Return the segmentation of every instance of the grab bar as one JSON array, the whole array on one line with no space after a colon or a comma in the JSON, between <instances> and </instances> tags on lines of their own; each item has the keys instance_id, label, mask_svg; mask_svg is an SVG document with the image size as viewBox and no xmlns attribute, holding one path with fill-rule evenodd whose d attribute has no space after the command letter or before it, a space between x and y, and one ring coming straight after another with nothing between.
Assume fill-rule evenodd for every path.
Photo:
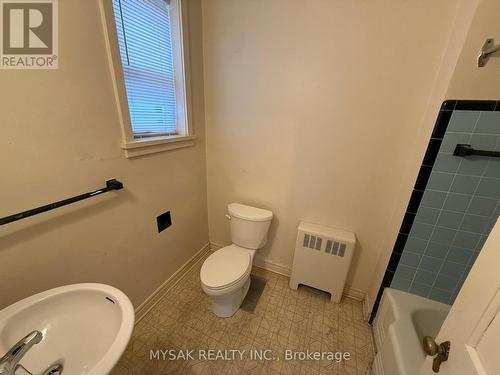
<instances>
[{"instance_id":1,"label":"grab bar","mask_svg":"<svg viewBox=\"0 0 500 375\"><path fill-rule=\"evenodd\" d=\"M500 157L500 152L496 151L478 150L475 149L470 146L472 145L462 144L457 144L453 154L455 156L471 156L473 155L491 157Z\"/></svg>"},{"instance_id":2,"label":"grab bar","mask_svg":"<svg viewBox=\"0 0 500 375\"><path fill-rule=\"evenodd\" d=\"M32 216L51 210L76 202L82 200L114 190L119 190L123 188L123 184L115 179L110 180L106 181L106 187L90 192L85 193L77 196L59 201L39 207L19 213L1 218L0 219L0 225L3 225Z\"/></svg>"}]
</instances>

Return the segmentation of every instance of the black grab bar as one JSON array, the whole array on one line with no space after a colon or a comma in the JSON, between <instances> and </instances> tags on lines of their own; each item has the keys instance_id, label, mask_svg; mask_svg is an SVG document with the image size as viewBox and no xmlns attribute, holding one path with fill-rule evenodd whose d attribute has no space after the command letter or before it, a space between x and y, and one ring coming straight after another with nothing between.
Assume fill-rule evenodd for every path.
<instances>
[{"instance_id":1,"label":"black grab bar","mask_svg":"<svg viewBox=\"0 0 500 375\"><path fill-rule=\"evenodd\" d=\"M106 187L90 192L85 193L77 196L59 201L46 205L12 215L0 218L0 225L3 225L32 216L51 210L85 199L110 191L115 190L119 190L123 188L123 184L115 179L110 180L106 181Z\"/></svg>"},{"instance_id":2,"label":"black grab bar","mask_svg":"<svg viewBox=\"0 0 500 375\"><path fill-rule=\"evenodd\" d=\"M457 144L453 154L455 156L471 156L473 155L491 157L500 157L500 152L498 151L477 150L471 147L471 145L463 144Z\"/></svg>"}]
</instances>

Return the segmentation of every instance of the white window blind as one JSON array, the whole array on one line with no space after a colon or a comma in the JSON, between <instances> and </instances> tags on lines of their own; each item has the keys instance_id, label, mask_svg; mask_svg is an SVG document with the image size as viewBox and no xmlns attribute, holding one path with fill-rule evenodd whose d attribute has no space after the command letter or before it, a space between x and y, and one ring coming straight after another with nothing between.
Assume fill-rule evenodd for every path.
<instances>
[{"instance_id":1,"label":"white window blind","mask_svg":"<svg viewBox=\"0 0 500 375\"><path fill-rule=\"evenodd\" d=\"M113 0L114 12L120 52L124 75L130 117L134 138L139 138L155 136L174 135L178 133L176 123L176 102L174 82L174 70L170 16L168 3L164 0Z\"/></svg>"}]
</instances>

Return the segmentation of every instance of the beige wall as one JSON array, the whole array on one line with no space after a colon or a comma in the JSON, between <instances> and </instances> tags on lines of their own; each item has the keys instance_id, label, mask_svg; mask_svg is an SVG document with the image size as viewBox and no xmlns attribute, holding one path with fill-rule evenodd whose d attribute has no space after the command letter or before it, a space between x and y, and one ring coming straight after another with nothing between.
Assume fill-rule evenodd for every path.
<instances>
[{"instance_id":1,"label":"beige wall","mask_svg":"<svg viewBox=\"0 0 500 375\"><path fill-rule=\"evenodd\" d=\"M136 306L208 241L204 133L204 103L208 128L207 154L210 239L217 244L230 243L228 227L224 217L226 203L239 201L272 209L276 215L269 243L257 257L289 268L291 264L298 220L308 220L355 231L360 242L348 283L357 289L375 295L441 99L447 98L498 98L500 59L491 59L487 68L478 71L473 60L484 38L498 36L500 30L472 28L449 85L460 47L460 30L465 34L470 20L453 11L458 0L399 2L384 0L365 2L276 0L203 2L204 56L201 52L201 1L189 0L193 94L193 116L197 139L196 146L136 159L125 159L120 148L121 137L97 0L60 2L60 69L55 71L0 71L0 107L3 141L0 150L0 217L89 190L116 176L127 188L0 228L0 308L35 292L72 282L103 282L119 287L129 295ZM499 9L493 0L483 0L473 25L492 24ZM159 235L156 231L155 216L171 209L175 225ZM462 0L466 7L475 8L474 1ZM205 66L205 104L204 98L202 59Z\"/></svg>"},{"instance_id":2,"label":"beige wall","mask_svg":"<svg viewBox=\"0 0 500 375\"><path fill-rule=\"evenodd\" d=\"M385 0L369 1L304 1L292 0L244 1L213 0L203 3L203 20L209 221L211 241L221 244L230 243L228 225L224 216L227 203L237 201L271 209L276 215L268 245L257 254L258 260L291 267L297 225L301 219L354 231L360 243L347 282L355 289L369 291L382 250L381 245L389 230L387 223L395 208L402 173L407 164L404 154L419 131L453 23L456 0L406 2Z\"/></svg>"},{"instance_id":3,"label":"beige wall","mask_svg":"<svg viewBox=\"0 0 500 375\"><path fill-rule=\"evenodd\" d=\"M477 58L478 52L487 38L495 38L495 45L500 44L500 24L497 17L500 13L500 2L496 0L480 0L477 10L475 14L466 40L448 89L447 97L455 99L489 99L498 100L500 96L500 54L497 53L491 57L486 67L480 68L477 67Z\"/></svg>"},{"instance_id":4,"label":"beige wall","mask_svg":"<svg viewBox=\"0 0 500 375\"><path fill-rule=\"evenodd\" d=\"M204 134L202 53L201 48L201 7L199 1L190 0L192 74L193 90L193 118L197 139L196 146L134 159L125 159L121 146L121 133L106 54L104 35L101 23L98 1L65 0L59 2L60 38L60 69L53 71L0 71L0 108L2 139L0 150L0 217L98 188L108 179L115 177L124 182L125 190L107 194L28 219L0 227L0 308L36 292L68 283L87 282L101 282L113 285L123 290L137 306L208 241ZM159 235L156 228L156 215L171 209L174 225Z\"/></svg>"},{"instance_id":5,"label":"beige wall","mask_svg":"<svg viewBox=\"0 0 500 375\"><path fill-rule=\"evenodd\" d=\"M431 133L436 119L437 112L443 100L448 99L485 99L498 100L500 96L500 58L492 57L485 68L477 68L477 58L478 52L486 39L500 35L500 25L497 21L497 16L500 12L500 3L496 0L461 0L457 8L453 27L452 36L448 41L439 72L432 90L420 131L416 135L413 147L408 148L408 152L404 156L406 160L406 173L401 175L401 180L396 185L400 187L397 201L385 231L385 236L381 243L381 254L369 293L369 301L373 302L377 294L405 210Z\"/></svg>"}]
</instances>

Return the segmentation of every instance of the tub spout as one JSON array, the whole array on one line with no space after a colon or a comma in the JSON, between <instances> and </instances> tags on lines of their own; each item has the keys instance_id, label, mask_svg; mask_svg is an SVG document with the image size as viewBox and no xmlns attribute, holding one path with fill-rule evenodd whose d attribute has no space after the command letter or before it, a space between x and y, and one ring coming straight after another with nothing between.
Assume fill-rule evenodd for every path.
<instances>
[{"instance_id":1,"label":"tub spout","mask_svg":"<svg viewBox=\"0 0 500 375\"><path fill-rule=\"evenodd\" d=\"M423 339L423 348L426 354L430 356L435 356L433 360L433 367L432 365L433 372L437 373L439 372L441 363L447 361L448 359L450 348L450 341L444 342L438 345L433 338L429 336L425 336Z\"/></svg>"}]
</instances>

